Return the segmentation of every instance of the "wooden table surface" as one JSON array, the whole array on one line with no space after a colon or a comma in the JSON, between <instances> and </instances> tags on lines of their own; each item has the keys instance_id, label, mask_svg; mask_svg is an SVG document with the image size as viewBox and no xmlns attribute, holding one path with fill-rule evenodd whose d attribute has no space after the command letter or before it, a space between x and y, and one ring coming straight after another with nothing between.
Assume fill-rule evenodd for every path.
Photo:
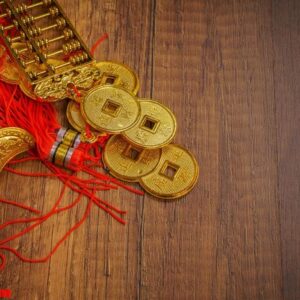
<instances>
[{"instance_id":1,"label":"wooden table surface","mask_svg":"<svg viewBox=\"0 0 300 300\"><path fill-rule=\"evenodd\" d=\"M106 31L110 38L102 44L95 54L97 59L121 61L129 65L138 73L141 83L140 96L158 99L172 109L178 118L179 128L175 141L190 149L196 156L201 168L200 180L193 192L179 201L171 202L158 201L151 196L140 197L125 191L104 192L100 195L115 205L127 210L127 226L122 226L95 207L87 222L64 243L49 262L41 264L26 264L7 253L7 267L0 274L0 289L12 289L13 299L233 299L241 300L248 299L300 299L300 117L300 81L300 2L296 0L212 0L84 0L62 0L62 5L89 47ZM1 197L15 200L47 211L58 197L62 186L57 180L21 177L2 172L0 176ZM27 256L38 258L46 255L71 225L80 219L87 205L84 200L70 212L54 217L32 233L10 244ZM1 204L0 217L2 222L17 217L29 217L30 213ZM36 162L24 164L21 169L29 171L44 171L43 167ZM18 229L14 227L0 232L2 238ZM63 120L66 102L58 105ZM70 200L75 195L68 193Z\"/></svg>"}]
</instances>

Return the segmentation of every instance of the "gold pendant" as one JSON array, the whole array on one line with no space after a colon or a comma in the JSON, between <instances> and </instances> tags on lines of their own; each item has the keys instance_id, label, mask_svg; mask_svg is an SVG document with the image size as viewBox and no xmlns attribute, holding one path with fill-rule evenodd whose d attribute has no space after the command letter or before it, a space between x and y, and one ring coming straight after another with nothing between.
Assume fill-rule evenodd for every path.
<instances>
[{"instance_id":1,"label":"gold pendant","mask_svg":"<svg viewBox=\"0 0 300 300\"><path fill-rule=\"evenodd\" d=\"M35 144L33 137L26 131L20 128L12 127L5 128L1 128L0 131L0 173L7 163L16 156L33 148Z\"/></svg>"}]
</instances>

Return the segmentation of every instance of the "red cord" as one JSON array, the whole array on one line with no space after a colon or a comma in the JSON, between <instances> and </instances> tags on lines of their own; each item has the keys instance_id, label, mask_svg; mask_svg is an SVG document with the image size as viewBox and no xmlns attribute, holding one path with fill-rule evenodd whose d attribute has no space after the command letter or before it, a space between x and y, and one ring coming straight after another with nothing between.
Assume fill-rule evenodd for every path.
<instances>
[{"instance_id":1,"label":"red cord","mask_svg":"<svg viewBox=\"0 0 300 300\"><path fill-rule=\"evenodd\" d=\"M91 53L94 57L95 52L97 48L104 40L108 39L108 37L109 37L107 33L106 32L103 36L98 39L92 47L91 49Z\"/></svg>"},{"instance_id":2,"label":"red cord","mask_svg":"<svg viewBox=\"0 0 300 300\"><path fill-rule=\"evenodd\" d=\"M58 242L48 255L44 257L39 259L35 259L27 258L22 255L14 249L10 247L6 246L0 246L0 249L2 249L10 252L16 255L20 260L24 262L35 263L40 263L48 261L52 256L58 249L63 242L76 230L83 224L88 217L90 213L92 204L93 203L90 199L87 206L87 207L82 219L73 226ZM0 257L2 261L2 263L0 266L0 270L4 269L6 259L4 255L0 253Z\"/></svg>"},{"instance_id":3,"label":"red cord","mask_svg":"<svg viewBox=\"0 0 300 300\"><path fill-rule=\"evenodd\" d=\"M38 210L34 208L27 206L23 204L8 200L4 199L0 199L0 202L3 203L14 206L30 211L36 214L41 214L41 211Z\"/></svg>"}]
</instances>

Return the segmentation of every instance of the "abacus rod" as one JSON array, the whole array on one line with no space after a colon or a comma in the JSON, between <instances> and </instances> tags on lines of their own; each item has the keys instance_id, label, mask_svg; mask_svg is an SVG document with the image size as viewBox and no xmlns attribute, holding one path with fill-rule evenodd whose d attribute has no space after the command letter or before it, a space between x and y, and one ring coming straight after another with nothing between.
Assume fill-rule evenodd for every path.
<instances>
[{"instance_id":1,"label":"abacus rod","mask_svg":"<svg viewBox=\"0 0 300 300\"><path fill-rule=\"evenodd\" d=\"M18 26L16 24L12 24L7 26L2 28L2 31L6 31L11 29Z\"/></svg>"},{"instance_id":2,"label":"abacus rod","mask_svg":"<svg viewBox=\"0 0 300 300\"><path fill-rule=\"evenodd\" d=\"M0 18L3 18L8 16L10 14L8 13L4 13L0 15Z\"/></svg>"},{"instance_id":3,"label":"abacus rod","mask_svg":"<svg viewBox=\"0 0 300 300\"><path fill-rule=\"evenodd\" d=\"M54 25L50 25L46 27L44 27L40 29L42 32L53 29L59 26L56 24L52 24Z\"/></svg>"},{"instance_id":4,"label":"abacus rod","mask_svg":"<svg viewBox=\"0 0 300 300\"><path fill-rule=\"evenodd\" d=\"M65 38L65 35L61 35L61 36L56 37L48 40L48 44L51 43L61 40Z\"/></svg>"},{"instance_id":5,"label":"abacus rod","mask_svg":"<svg viewBox=\"0 0 300 300\"><path fill-rule=\"evenodd\" d=\"M30 9L35 8L44 4L44 2L42 1L35 3L27 6L27 9Z\"/></svg>"},{"instance_id":6,"label":"abacus rod","mask_svg":"<svg viewBox=\"0 0 300 300\"><path fill-rule=\"evenodd\" d=\"M49 13L45 13L34 17L34 20L39 20L46 17L51 16L51 13L47 12Z\"/></svg>"},{"instance_id":7,"label":"abacus rod","mask_svg":"<svg viewBox=\"0 0 300 300\"><path fill-rule=\"evenodd\" d=\"M59 50L45 55L47 57L45 58L49 58L57 55L63 53L63 50Z\"/></svg>"},{"instance_id":8,"label":"abacus rod","mask_svg":"<svg viewBox=\"0 0 300 300\"><path fill-rule=\"evenodd\" d=\"M60 65L54 67L55 70L57 70L64 67L71 65L73 64L71 62L67 62L65 63L64 63Z\"/></svg>"}]
</instances>

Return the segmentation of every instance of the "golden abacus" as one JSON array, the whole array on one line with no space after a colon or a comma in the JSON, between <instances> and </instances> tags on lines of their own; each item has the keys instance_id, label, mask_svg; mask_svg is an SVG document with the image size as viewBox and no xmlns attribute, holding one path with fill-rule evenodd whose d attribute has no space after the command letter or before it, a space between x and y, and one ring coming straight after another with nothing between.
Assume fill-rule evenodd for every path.
<instances>
[{"instance_id":1,"label":"golden abacus","mask_svg":"<svg viewBox=\"0 0 300 300\"><path fill-rule=\"evenodd\" d=\"M1 13L0 18L5 18L9 24L0 26L0 34L5 44L9 50L22 74L22 82L26 81L27 85L35 95L48 101L54 101L66 98L69 95L68 90L68 83L81 82L79 88L86 89L90 89L99 78L99 69L95 66L95 62L88 49L56 0L45 0L26 5L25 1L15 1L5 0L0 2ZM60 65L52 64L50 57L61 60ZM86 76L90 79L85 80Z\"/></svg>"}]
</instances>

